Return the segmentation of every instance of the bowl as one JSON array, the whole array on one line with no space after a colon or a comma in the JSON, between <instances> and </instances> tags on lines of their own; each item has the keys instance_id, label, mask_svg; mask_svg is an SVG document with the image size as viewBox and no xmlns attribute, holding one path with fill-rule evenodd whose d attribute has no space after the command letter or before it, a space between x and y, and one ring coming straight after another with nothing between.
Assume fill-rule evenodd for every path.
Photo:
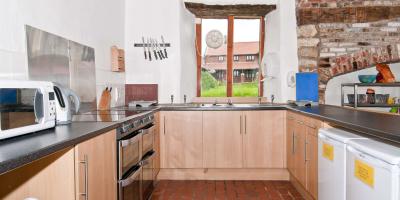
<instances>
[{"instance_id":1,"label":"bowl","mask_svg":"<svg viewBox=\"0 0 400 200\"><path fill-rule=\"evenodd\" d=\"M360 105L360 103L362 104L367 102L366 99L366 94L358 94L358 101L357 101ZM355 98L355 95L353 94L348 94L347 97L348 95L348 100L349 104L354 104L355 100L354 96Z\"/></svg>"},{"instance_id":2,"label":"bowl","mask_svg":"<svg viewBox=\"0 0 400 200\"><path fill-rule=\"evenodd\" d=\"M358 78L361 83L374 83L376 80L376 75L359 75Z\"/></svg>"}]
</instances>

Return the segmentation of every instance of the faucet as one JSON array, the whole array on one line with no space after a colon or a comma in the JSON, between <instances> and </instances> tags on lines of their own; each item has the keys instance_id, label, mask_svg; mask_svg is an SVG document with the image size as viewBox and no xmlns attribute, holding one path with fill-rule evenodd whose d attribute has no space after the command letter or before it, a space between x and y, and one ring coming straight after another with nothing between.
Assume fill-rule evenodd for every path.
<instances>
[{"instance_id":1,"label":"faucet","mask_svg":"<svg viewBox=\"0 0 400 200\"><path fill-rule=\"evenodd\" d=\"M184 98L184 104L186 104L187 99L187 95L185 93Z\"/></svg>"},{"instance_id":2,"label":"faucet","mask_svg":"<svg viewBox=\"0 0 400 200\"><path fill-rule=\"evenodd\" d=\"M260 95L258 98L258 104L261 104L262 102L262 97Z\"/></svg>"},{"instance_id":3,"label":"faucet","mask_svg":"<svg viewBox=\"0 0 400 200\"><path fill-rule=\"evenodd\" d=\"M275 103L274 102L275 97L272 93L271 98L271 104Z\"/></svg>"},{"instance_id":4,"label":"faucet","mask_svg":"<svg viewBox=\"0 0 400 200\"><path fill-rule=\"evenodd\" d=\"M171 97L171 104L173 104L174 100L174 95L171 95L170 99Z\"/></svg>"},{"instance_id":5,"label":"faucet","mask_svg":"<svg viewBox=\"0 0 400 200\"><path fill-rule=\"evenodd\" d=\"M227 104L231 106L232 105L233 105L231 98L230 100L229 98Z\"/></svg>"},{"instance_id":6,"label":"faucet","mask_svg":"<svg viewBox=\"0 0 400 200\"><path fill-rule=\"evenodd\" d=\"M216 106L218 103L217 99L216 98L213 105Z\"/></svg>"}]
</instances>

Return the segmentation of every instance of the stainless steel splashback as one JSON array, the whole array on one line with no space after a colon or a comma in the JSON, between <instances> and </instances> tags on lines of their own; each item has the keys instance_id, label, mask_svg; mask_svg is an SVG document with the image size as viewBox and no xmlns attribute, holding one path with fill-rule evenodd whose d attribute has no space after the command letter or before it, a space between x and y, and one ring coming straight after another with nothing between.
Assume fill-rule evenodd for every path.
<instances>
[{"instance_id":1,"label":"stainless steel splashback","mask_svg":"<svg viewBox=\"0 0 400 200\"><path fill-rule=\"evenodd\" d=\"M91 110L96 109L96 85L95 62L95 52L93 48L81 44L27 25L26 26L27 47L29 79L33 80L52 81L60 83L62 86L70 88L78 94L81 99L82 107L83 110Z\"/></svg>"}]
</instances>

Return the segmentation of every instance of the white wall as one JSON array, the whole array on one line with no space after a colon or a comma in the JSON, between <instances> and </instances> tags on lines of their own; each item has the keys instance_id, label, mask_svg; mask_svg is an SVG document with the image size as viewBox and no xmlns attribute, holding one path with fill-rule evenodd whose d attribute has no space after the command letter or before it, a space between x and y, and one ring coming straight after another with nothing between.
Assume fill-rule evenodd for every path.
<instances>
[{"instance_id":1,"label":"white wall","mask_svg":"<svg viewBox=\"0 0 400 200\"><path fill-rule=\"evenodd\" d=\"M95 48L96 78L98 91L106 85L111 85L118 88L121 96L120 101L116 102L113 98L113 105L122 104L125 79L124 73L112 73L110 70L110 46L115 45L124 48L124 0L33 0L1 0L0 3L0 78L15 79L28 79L28 68L26 50L25 24L44 30L91 47Z\"/></svg>"},{"instance_id":2,"label":"white wall","mask_svg":"<svg viewBox=\"0 0 400 200\"><path fill-rule=\"evenodd\" d=\"M125 31L126 63L126 84L158 84L159 102L163 103L170 102L170 95L175 95L175 102L182 102L184 94L188 95L188 99L195 97L196 85L196 66L194 40L195 42L195 30L194 17L185 9L182 0L171 0L167 1L159 0L149 0L145 1L126 1ZM142 43L142 37L149 38L147 37L155 38L160 42L162 34L167 42L172 44L168 51L168 59L162 60L157 60L149 61L144 59L143 48L135 48L133 43Z\"/></svg>"},{"instance_id":3,"label":"white wall","mask_svg":"<svg viewBox=\"0 0 400 200\"><path fill-rule=\"evenodd\" d=\"M159 84L159 102L164 103L169 102L171 93L175 96L176 102L182 102L184 94L188 95L188 99L195 97L196 87L196 70L195 49L194 45L195 37L195 31L194 16L185 9L182 0L172 0L168 1L158 0L149 0L145 1L126 1L126 16L125 20L126 26L125 38L126 48L126 64L127 68L126 81L129 84L137 84L154 83ZM286 75L288 71L297 71L297 46L295 0L290 0L283 3L273 0L239 0L235 1L221 0L216 1L206 0L195 0L195 2L214 4L250 3L277 4L277 10L266 16L266 30L265 53L274 55L271 64L278 67L276 78L265 82L265 96L276 95L276 101L284 102L289 99L295 99L295 90L286 86ZM143 48L134 48L133 43L141 41L142 36L159 38L163 34L167 41L172 43L172 47L168 49L170 58L162 61L154 61L150 62L144 59Z\"/></svg>"},{"instance_id":4,"label":"white wall","mask_svg":"<svg viewBox=\"0 0 400 200\"><path fill-rule=\"evenodd\" d=\"M370 68L350 73L336 77L330 80L327 85L325 96L326 104L335 105L341 105L341 83L359 83L358 75L375 75L379 72L374 68ZM389 94L393 97L400 97L400 88L374 88L377 94ZM395 64L391 64L390 67L397 81L400 81L400 62ZM365 94L367 88L360 88L359 93L361 94ZM349 88L345 90L345 94L349 94L353 91ZM346 102L348 97L345 97ZM383 109L386 110L388 109Z\"/></svg>"},{"instance_id":5,"label":"white wall","mask_svg":"<svg viewBox=\"0 0 400 200\"><path fill-rule=\"evenodd\" d=\"M298 70L297 45L297 36L296 32L297 28L296 21L295 0L289 0L285 1L278 1L277 9L266 16L266 27L265 50L265 62L267 65L266 74L270 75L269 69L272 71L272 79L267 77L264 84L264 96L269 98L273 93L276 102L284 102L295 99L295 88L288 87L286 79L288 72L292 71L297 72Z\"/></svg>"}]
</instances>

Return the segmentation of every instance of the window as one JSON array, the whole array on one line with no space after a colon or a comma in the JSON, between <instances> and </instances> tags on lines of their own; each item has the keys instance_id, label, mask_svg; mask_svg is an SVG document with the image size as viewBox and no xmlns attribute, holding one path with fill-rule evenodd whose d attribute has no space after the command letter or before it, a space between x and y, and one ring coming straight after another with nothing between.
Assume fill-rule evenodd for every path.
<instances>
[{"instance_id":1,"label":"window","mask_svg":"<svg viewBox=\"0 0 400 200\"><path fill-rule=\"evenodd\" d=\"M255 56L251 55L247 55L249 56L246 56L246 61L254 61L255 60Z\"/></svg>"},{"instance_id":2,"label":"window","mask_svg":"<svg viewBox=\"0 0 400 200\"><path fill-rule=\"evenodd\" d=\"M263 25L264 18L248 19L236 19L232 16L227 19L202 19L200 24L196 25L197 46L201 46L201 50L197 48L198 58L198 96L205 97L224 97L228 96L243 97L255 97L262 93L259 88L260 84L258 73L260 65L255 61L259 59L260 47L260 29ZM222 35L217 38L223 40L221 46L215 49L207 46L206 41L207 33L214 30L218 30ZM241 55L248 62L239 62Z\"/></svg>"}]
</instances>

